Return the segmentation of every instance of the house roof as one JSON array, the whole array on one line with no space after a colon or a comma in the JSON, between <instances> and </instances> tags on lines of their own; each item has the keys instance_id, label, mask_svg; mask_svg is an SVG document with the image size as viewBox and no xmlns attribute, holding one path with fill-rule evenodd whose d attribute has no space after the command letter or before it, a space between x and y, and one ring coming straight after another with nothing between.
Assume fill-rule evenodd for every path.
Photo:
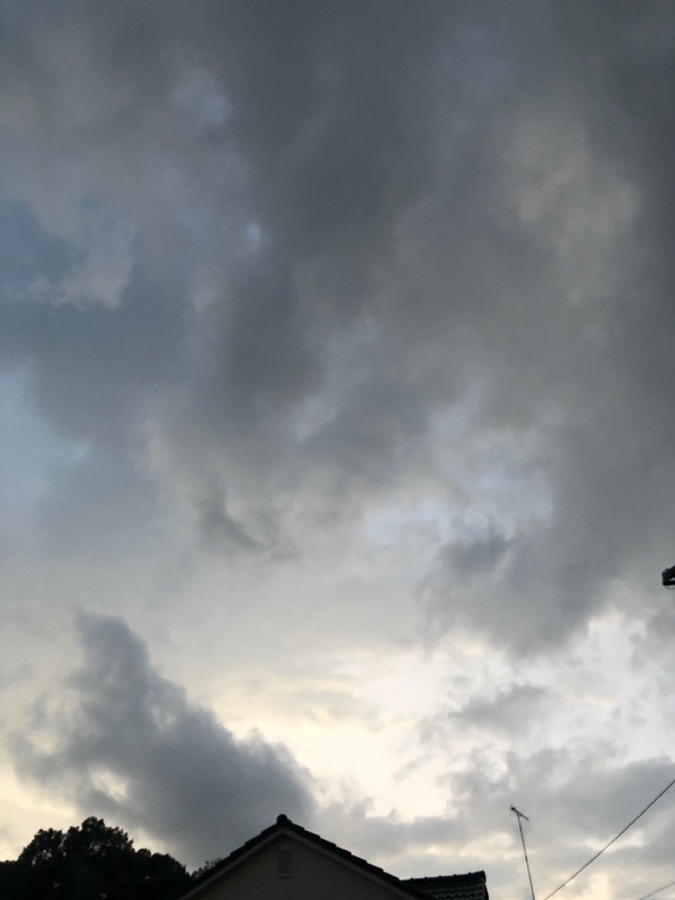
<instances>
[{"instance_id":1,"label":"house roof","mask_svg":"<svg viewBox=\"0 0 675 900\"><path fill-rule=\"evenodd\" d=\"M481 870L476 872L446 876L424 877L405 879L402 883L435 900L489 900L486 884L485 872Z\"/></svg>"},{"instance_id":2,"label":"house roof","mask_svg":"<svg viewBox=\"0 0 675 900\"><path fill-rule=\"evenodd\" d=\"M483 871L466 874L402 880L393 875L295 823L283 814L277 817L276 822L243 844L198 878L183 898L198 897L201 889L235 866L257 849L279 835L290 834L308 843L400 891L402 895L421 900L489 900Z\"/></svg>"}]
</instances>

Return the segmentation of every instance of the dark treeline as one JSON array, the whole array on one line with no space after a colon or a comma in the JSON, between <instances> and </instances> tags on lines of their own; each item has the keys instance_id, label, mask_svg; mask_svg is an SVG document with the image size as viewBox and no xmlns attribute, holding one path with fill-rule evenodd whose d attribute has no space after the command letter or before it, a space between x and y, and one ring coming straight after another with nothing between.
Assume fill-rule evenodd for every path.
<instances>
[{"instance_id":1,"label":"dark treeline","mask_svg":"<svg viewBox=\"0 0 675 900\"><path fill-rule=\"evenodd\" d=\"M117 900L163 900L188 888L192 881L184 866L169 855L154 853L146 849L136 850L127 834L119 828L107 826L103 820L89 817L78 827L73 826L65 832L52 829L40 830L14 861L0 862L0 899L11 900Z\"/></svg>"}]
</instances>

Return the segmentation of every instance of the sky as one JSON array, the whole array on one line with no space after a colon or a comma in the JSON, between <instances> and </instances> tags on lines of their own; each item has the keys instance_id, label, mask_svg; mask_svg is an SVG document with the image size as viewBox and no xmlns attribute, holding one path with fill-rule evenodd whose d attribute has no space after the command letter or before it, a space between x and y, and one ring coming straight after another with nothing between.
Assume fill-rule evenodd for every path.
<instances>
[{"instance_id":1,"label":"sky","mask_svg":"<svg viewBox=\"0 0 675 900\"><path fill-rule=\"evenodd\" d=\"M661 588L660 571L675 563L675 305L673 301L675 7L670 1L516 0L189 0L3 0L1 18L0 294L1 360L0 858L13 858L39 828L65 828L93 814L126 829L138 845L171 853L191 868L226 854L283 814L401 877L484 870L493 898L527 900L529 889L512 803L522 810L535 890L542 900L642 810L675 776L675 596ZM634 900L675 879L675 788L557 897Z\"/></svg>"}]
</instances>

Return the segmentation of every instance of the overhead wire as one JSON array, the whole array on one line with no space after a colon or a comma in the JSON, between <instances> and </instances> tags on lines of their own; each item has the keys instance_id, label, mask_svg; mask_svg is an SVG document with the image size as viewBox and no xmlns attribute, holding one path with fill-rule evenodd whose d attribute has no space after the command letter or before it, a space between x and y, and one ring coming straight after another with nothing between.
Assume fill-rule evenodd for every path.
<instances>
[{"instance_id":1,"label":"overhead wire","mask_svg":"<svg viewBox=\"0 0 675 900\"><path fill-rule=\"evenodd\" d=\"M614 843L654 805L675 783L675 777L646 807L626 825L623 829L564 882L543 899L548 900L565 887L610 847Z\"/></svg>"},{"instance_id":2,"label":"overhead wire","mask_svg":"<svg viewBox=\"0 0 675 900\"><path fill-rule=\"evenodd\" d=\"M646 900L665 890L670 887L675 886L675 880L647 894L642 896L639 900Z\"/></svg>"}]
</instances>

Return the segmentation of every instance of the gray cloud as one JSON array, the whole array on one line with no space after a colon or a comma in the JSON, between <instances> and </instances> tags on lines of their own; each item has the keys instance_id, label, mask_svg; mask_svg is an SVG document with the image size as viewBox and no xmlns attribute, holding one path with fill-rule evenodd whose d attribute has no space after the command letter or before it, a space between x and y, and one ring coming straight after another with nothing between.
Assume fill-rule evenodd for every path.
<instances>
[{"instance_id":1,"label":"gray cloud","mask_svg":"<svg viewBox=\"0 0 675 900\"><path fill-rule=\"evenodd\" d=\"M463 398L473 377L484 387L479 418L471 425L478 436L498 427L514 439L535 429L556 506L551 528L515 539L507 579L532 617L534 643L563 633L597 604L603 571L630 545L637 527L621 511L638 505L626 489L640 480L646 514L667 521L666 505L654 495L666 485L668 441L653 442L663 425L672 316L660 284L668 269L653 235L667 225L664 192L671 133L658 128L664 109L646 88L668 77L667 11L655 4L614 14L599 4L573 11L552 5L516 19L489 5L490 17L427 4L297 4L272 15L267 3L207 8L196 16L180 3L161 16L145 5L93 6L80 23L78 3L63 11L55 46L74 41L82 51L80 72L62 69L58 52L49 57L55 79L49 90L27 63L43 52L38 36L51 22L48 8L38 8L23 56L16 48L8 60L19 91L54 105L64 119L36 120L41 151L58 160L68 153L93 155L92 189L133 223L142 249L118 310L46 310L14 343L39 361L41 409L60 425L91 437L106 429L122 436L138 426L139 409L130 399L158 382L174 397L172 441L206 446L231 483L251 466L274 466L281 482L298 484L307 471L338 469L342 491L354 472L359 490L420 464L413 450L429 443L429 413ZM376 324L374 343L365 346L351 389L329 393L328 352L369 320ZM190 311L191 277L199 265L223 270L208 311L195 321ZM143 168L169 137L172 169L184 187L175 207L166 206L170 187ZM300 440L289 423L309 401L325 410L311 439ZM546 579L531 559L541 559L553 582L567 585L546 611L533 598ZM182 370L178 362L191 345L208 350L195 370ZM186 86L207 112L190 122L181 100ZM243 233L254 221L262 236L257 247L243 253ZM106 168L104 136L129 169ZM641 209L622 233L622 218L633 194ZM647 397L625 413L622 396ZM165 213L161 228L154 208L161 201ZM383 279L387 266L402 280ZM71 146L74 120L80 145ZM644 38L659 32L659 46Z\"/></svg>"},{"instance_id":2,"label":"gray cloud","mask_svg":"<svg viewBox=\"0 0 675 900\"><path fill-rule=\"evenodd\" d=\"M489 835L497 843L507 840L517 851L520 843L516 825L509 808L514 803L531 818L525 825L527 844L537 893L552 891L631 821L673 778L673 763L665 759L652 759L620 765L609 746L598 744L579 754L571 750L542 750L519 758L511 754L503 770L479 750L468 770L447 779L454 802L461 807L471 806L470 833ZM651 884L659 887L659 876L672 871L672 850L664 844L664 833L673 828L673 801L666 795L622 839L574 882L568 890L583 895L598 876L618 892L637 895ZM526 887L524 866L504 865L496 857L487 871L503 887L515 892Z\"/></svg>"},{"instance_id":3,"label":"gray cloud","mask_svg":"<svg viewBox=\"0 0 675 900\"><path fill-rule=\"evenodd\" d=\"M82 258L76 247L62 238L44 233L34 212L25 204L4 203L0 216L0 290L5 302L18 299L24 300L27 293L38 297L58 295L59 286Z\"/></svg>"},{"instance_id":4,"label":"gray cloud","mask_svg":"<svg viewBox=\"0 0 675 900\"><path fill-rule=\"evenodd\" d=\"M203 6L201 17L178 6L159 23L152 9L121 5L113 16L103 7L92 7L81 17L78 3L65 8L54 33L50 9L40 6L23 42L24 50L7 55L15 103L27 97L63 115L21 119L14 138L30 140L51 162L78 159L83 183L74 204L95 203L129 221L137 237L134 268L114 310L38 305L12 338L15 353L32 358L39 374L35 392L41 411L58 429L89 438L123 441L139 427L139 402L160 382L176 416L171 438L179 445L210 447L209 455L229 460L226 482L239 481L238 468L280 466L282 480L297 479L311 467L365 468L366 478L378 477L392 453L411 393L404 380L365 371L331 428L303 449L288 431L288 417L324 386L326 346L342 317L341 309L358 308L367 300L368 245L409 195L422 170L423 136L405 120L416 113L416 77L445 17L431 5L422 17L400 2L387 9L357 4L340 10L301 3L286 4L283 15L270 15L269 4L229 5L220 12ZM172 169L187 187L180 206L166 204L172 185L149 171L140 135L157 150L169 131ZM207 94L232 111L222 122L186 122L180 99L188 82L206 104ZM216 293L209 309L195 322L190 309L190 280L199 266L228 274L207 289ZM41 42L46 33L54 49L45 65L53 71L50 88L31 63L44 52ZM181 355L195 345L203 352L193 377L181 375ZM253 220L263 236L258 249L242 253L242 237ZM314 297L298 288L304 269L321 289ZM62 55L78 47L78 67L62 68ZM380 51L373 55L369 37L379 35ZM341 419L359 421L358 429L339 426ZM7 14L20 30L22 21L13 8ZM194 474L199 467L194 456L188 464ZM150 38L158 25L163 39ZM423 422L424 410L412 414Z\"/></svg>"},{"instance_id":5,"label":"gray cloud","mask_svg":"<svg viewBox=\"0 0 675 900\"><path fill-rule=\"evenodd\" d=\"M492 5L487 16L434 4L285 4L282 14L256 2L189 14L180 3L161 16L146 6L92 7L79 26L74 3L62 16L55 46L80 46L82 71L67 72L53 53L55 103L64 113L36 143L52 159L89 153L92 190L135 229L134 264L116 309L37 303L13 339L14 352L32 358L41 374L34 392L43 416L80 439L117 443L128 466L136 467L144 446L129 447L150 414L165 450L152 475L165 485L187 484L186 497L203 497L215 478L237 510L219 533L241 549L266 515L283 544L286 493L325 513L362 514L398 480L413 477L439 453L433 476L441 490L476 476L466 466L502 467L504 481L549 492L552 508L547 520L529 521L504 503L491 542L454 541L440 557L431 607L439 622L463 621L523 651L564 639L604 603L611 577L642 578L666 553L671 520L672 431L667 425L673 327L667 242L672 142L657 86L672 78L667 52L669 11L656 3L629 10L548 6L517 19ZM449 407L473 407L463 444L442 448L432 425ZM44 99L47 88L17 50L7 62L17 80L13 91ZM39 7L36 28L24 35L35 57L51 14ZM171 160L150 176L146 159L162 157L167 138ZM105 136L127 168L106 165ZM190 517L203 531L215 515L202 509ZM500 563L478 575L479 556ZM469 488L466 503L480 511L482 501ZM42 266L48 282L52 256L44 249ZM208 300L194 294L200 277ZM68 143L75 121L79 146ZM27 134L48 124L35 119Z\"/></svg>"},{"instance_id":6,"label":"gray cloud","mask_svg":"<svg viewBox=\"0 0 675 900\"><path fill-rule=\"evenodd\" d=\"M212 484L200 507L200 531L207 546L214 550L237 548L242 548L251 551L259 551L263 549L261 544L249 535L227 512L226 499L217 484Z\"/></svg>"},{"instance_id":7,"label":"gray cloud","mask_svg":"<svg viewBox=\"0 0 675 900\"><path fill-rule=\"evenodd\" d=\"M420 816L411 821L403 821L393 812L388 815L373 815L371 802L366 800L331 805L321 810L321 827L341 841L343 846L371 860L376 859L391 872L402 877L409 873L401 871L400 862L402 857L414 858L417 852L423 857L430 845L460 846L466 841L468 834L466 822L462 817L450 814L437 816ZM429 875L429 861L427 857L426 868L419 869L421 875Z\"/></svg>"},{"instance_id":8,"label":"gray cloud","mask_svg":"<svg viewBox=\"0 0 675 900\"><path fill-rule=\"evenodd\" d=\"M493 532L483 540L477 540L470 543L459 543L451 545L447 548L447 563L460 577L475 573L479 575L489 571L494 568L509 549L509 541L503 536Z\"/></svg>"},{"instance_id":9,"label":"gray cloud","mask_svg":"<svg viewBox=\"0 0 675 900\"><path fill-rule=\"evenodd\" d=\"M53 733L51 750L44 751L23 734L13 738L18 773L75 800L82 809L145 831L166 842L182 860L194 865L224 853L265 826L282 810L302 821L312 815L308 776L282 746L269 744L259 734L238 741L210 712L190 702L181 688L157 674L149 660L145 646L120 620L82 615L79 626L85 657L81 669L71 678L72 707L65 714L40 712L41 725Z\"/></svg>"},{"instance_id":10,"label":"gray cloud","mask_svg":"<svg viewBox=\"0 0 675 900\"><path fill-rule=\"evenodd\" d=\"M481 728L500 730L516 734L526 730L532 717L540 713L542 704L547 698L547 691L543 688L528 684L514 686L499 692L494 698L473 698L457 712L451 713L451 717L460 725L464 724Z\"/></svg>"},{"instance_id":11,"label":"gray cloud","mask_svg":"<svg viewBox=\"0 0 675 900\"><path fill-rule=\"evenodd\" d=\"M562 651L611 607L644 630L635 650L645 667L660 653L658 692L670 704L667 660L674 627L657 579L673 553L675 324L672 300L674 11L670 4L540 3L341 2L99 3L10 2L4 4L0 74L8 107L0 169L3 365L25 376L28 411L60 439L58 460L33 480L44 552L18 566L30 568L15 596L33 595L56 611L72 594L53 573L72 567L78 595L91 592L79 564L87 554L109 562L92 577L101 596L148 609L170 628L213 626L237 603L238 660L253 646L267 664L309 642L322 663L341 646L375 644L421 585L423 629L447 642L450 654L477 632L507 670L522 653L563 672ZM238 794L222 759L255 774L302 816L313 810L293 762L263 742L240 744L152 670L135 638L119 624L88 622L83 629L89 658L76 689L75 711L87 739L72 741L62 727L54 755L26 751L24 769L48 783L68 780L81 803L156 832L198 858L224 851L201 840L218 829L234 843L274 816L255 791ZM449 850L477 869L483 861L462 851L484 835L511 853L508 804L556 809L540 865L552 872L574 867L585 837L574 810L599 840L635 783L652 787L668 766L652 760L621 768L618 748L596 747L593 759L549 748L557 723L543 694L509 670L500 689L467 688L454 717L443 707L424 726L447 741L478 725L492 744L462 775L448 761ZM443 834L442 816L409 823L378 816L359 802L331 814L371 852L408 848L426 875L423 845ZM341 691L313 699L304 682L294 694L321 720L359 717ZM120 589L123 561L132 550L165 574ZM510 723L534 709L540 756L518 744ZM210 800L231 790L247 809L231 832ZM216 785L173 779L185 758L213 771ZM104 771L139 788L125 799L90 780ZM511 857L495 861L497 883L513 884ZM664 837L652 826L655 866L666 860ZM133 662L126 695L115 652ZM641 713L635 696L617 719ZM476 821L466 827L452 800Z\"/></svg>"}]
</instances>

